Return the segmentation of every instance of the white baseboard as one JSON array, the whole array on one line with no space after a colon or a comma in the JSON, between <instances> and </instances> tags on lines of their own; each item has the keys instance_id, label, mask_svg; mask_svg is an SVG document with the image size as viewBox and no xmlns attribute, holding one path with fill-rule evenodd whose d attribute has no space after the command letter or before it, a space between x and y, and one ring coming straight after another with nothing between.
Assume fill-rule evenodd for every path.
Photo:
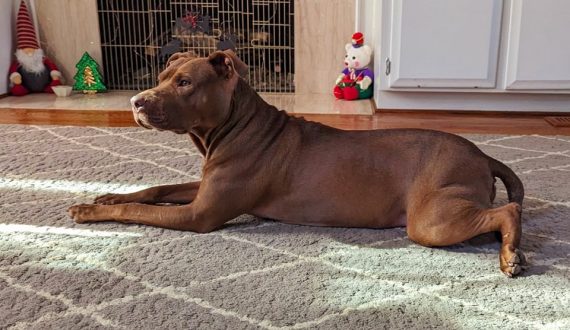
<instances>
[{"instance_id":1,"label":"white baseboard","mask_svg":"<svg viewBox=\"0 0 570 330\"><path fill-rule=\"evenodd\" d=\"M377 109L425 110L495 111L544 112L563 112L570 113L570 95L566 94L542 94L502 93L461 93L423 92L402 92L384 91L376 90L374 101Z\"/></svg>"}]
</instances>

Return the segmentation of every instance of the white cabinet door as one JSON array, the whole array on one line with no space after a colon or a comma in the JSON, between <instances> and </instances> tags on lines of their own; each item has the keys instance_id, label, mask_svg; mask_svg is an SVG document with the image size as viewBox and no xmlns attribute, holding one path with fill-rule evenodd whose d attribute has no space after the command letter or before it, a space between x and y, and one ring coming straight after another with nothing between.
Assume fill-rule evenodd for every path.
<instances>
[{"instance_id":1,"label":"white cabinet door","mask_svg":"<svg viewBox=\"0 0 570 330\"><path fill-rule=\"evenodd\" d=\"M506 73L506 89L552 90L563 89L570 89L570 0L512 0L511 14L509 28Z\"/></svg>"},{"instance_id":2,"label":"white cabinet door","mask_svg":"<svg viewBox=\"0 0 570 330\"><path fill-rule=\"evenodd\" d=\"M388 79L388 88L494 88L496 84L496 75L501 24L502 0L391 0L390 48L389 52L390 72Z\"/></svg>"}]
</instances>

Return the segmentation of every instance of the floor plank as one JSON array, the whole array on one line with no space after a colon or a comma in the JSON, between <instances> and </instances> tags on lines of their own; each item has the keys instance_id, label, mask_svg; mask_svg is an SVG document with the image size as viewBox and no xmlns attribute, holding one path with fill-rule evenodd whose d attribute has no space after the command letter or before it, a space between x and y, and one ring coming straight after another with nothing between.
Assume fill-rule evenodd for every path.
<instances>
[{"instance_id":1,"label":"floor plank","mask_svg":"<svg viewBox=\"0 0 570 330\"><path fill-rule=\"evenodd\" d=\"M343 129L379 129L402 128L415 128L432 129L455 133L503 134L531 134L554 135L570 135L570 127L553 127L544 120L544 115L531 114L459 113L440 111L378 111L372 116L356 116L308 115L304 118L325 123L331 126Z\"/></svg>"}]
</instances>

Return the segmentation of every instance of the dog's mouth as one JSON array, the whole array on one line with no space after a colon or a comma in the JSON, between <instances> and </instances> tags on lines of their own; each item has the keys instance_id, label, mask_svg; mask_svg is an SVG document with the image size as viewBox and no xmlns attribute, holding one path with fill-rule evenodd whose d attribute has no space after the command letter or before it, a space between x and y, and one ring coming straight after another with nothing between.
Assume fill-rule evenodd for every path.
<instances>
[{"instance_id":1,"label":"dog's mouth","mask_svg":"<svg viewBox=\"0 0 570 330\"><path fill-rule=\"evenodd\" d=\"M174 123L171 123L168 119L168 117L164 111L160 108L155 106L147 105L148 106L138 108L134 107L132 109L135 122L140 126L146 129L155 129L159 131L171 131L178 134L183 134L187 133L187 130L180 127Z\"/></svg>"},{"instance_id":2,"label":"dog's mouth","mask_svg":"<svg viewBox=\"0 0 570 330\"><path fill-rule=\"evenodd\" d=\"M140 126L147 129L152 129L155 127L154 126L150 119L145 113L134 111L133 113L135 122Z\"/></svg>"},{"instance_id":3,"label":"dog's mouth","mask_svg":"<svg viewBox=\"0 0 570 330\"><path fill-rule=\"evenodd\" d=\"M146 129L152 129L154 128L149 125L151 124L146 123L146 122L139 118L139 116L135 115L134 118L135 122L140 126Z\"/></svg>"},{"instance_id":4,"label":"dog's mouth","mask_svg":"<svg viewBox=\"0 0 570 330\"><path fill-rule=\"evenodd\" d=\"M145 111L145 109L141 109L137 110L133 108L133 113L135 121L138 125L144 128L149 129L153 129L162 130L167 129L168 123L167 119L165 115L161 113L157 114L150 114Z\"/></svg>"}]
</instances>

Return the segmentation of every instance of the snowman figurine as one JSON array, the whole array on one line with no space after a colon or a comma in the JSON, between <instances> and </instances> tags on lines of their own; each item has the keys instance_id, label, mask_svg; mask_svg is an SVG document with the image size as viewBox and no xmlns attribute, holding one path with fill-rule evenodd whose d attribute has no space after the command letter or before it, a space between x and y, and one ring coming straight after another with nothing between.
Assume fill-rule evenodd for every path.
<instances>
[{"instance_id":1,"label":"snowman figurine","mask_svg":"<svg viewBox=\"0 0 570 330\"><path fill-rule=\"evenodd\" d=\"M363 99L370 98L373 93L373 71L367 67L371 60L372 50L368 45L364 45L364 38L362 33L358 32L353 34L351 43L345 45L346 52L344 64L345 68L337 79L333 92L336 98L348 100Z\"/></svg>"}]
</instances>

